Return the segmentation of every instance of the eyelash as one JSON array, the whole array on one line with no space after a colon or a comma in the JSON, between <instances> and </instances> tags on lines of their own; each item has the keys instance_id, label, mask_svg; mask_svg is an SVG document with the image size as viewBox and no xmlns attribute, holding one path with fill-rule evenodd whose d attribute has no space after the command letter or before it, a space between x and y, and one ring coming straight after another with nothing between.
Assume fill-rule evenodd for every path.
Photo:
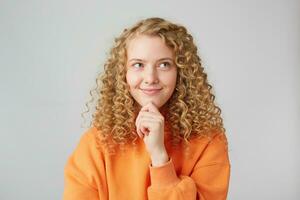
<instances>
[{"instance_id":1,"label":"eyelash","mask_svg":"<svg viewBox=\"0 0 300 200\"><path fill-rule=\"evenodd\" d=\"M171 64L168 62L163 62L159 64L167 64L166 67L169 67ZM134 63L132 66L134 67L136 64L143 64L141 63Z\"/></svg>"}]
</instances>

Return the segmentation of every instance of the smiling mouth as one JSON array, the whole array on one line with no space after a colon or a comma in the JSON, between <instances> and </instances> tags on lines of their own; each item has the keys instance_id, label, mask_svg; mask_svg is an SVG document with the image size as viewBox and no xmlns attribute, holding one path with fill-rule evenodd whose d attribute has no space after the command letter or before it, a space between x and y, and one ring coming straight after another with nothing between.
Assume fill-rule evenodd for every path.
<instances>
[{"instance_id":1,"label":"smiling mouth","mask_svg":"<svg viewBox=\"0 0 300 200\"><path fill-rule=\"evenodd\" d=\"M158 94L161 90L162 89L155 89L145 90L141 89L144 94L149 95L154 95Z\"/></svg>"}]
</instances>

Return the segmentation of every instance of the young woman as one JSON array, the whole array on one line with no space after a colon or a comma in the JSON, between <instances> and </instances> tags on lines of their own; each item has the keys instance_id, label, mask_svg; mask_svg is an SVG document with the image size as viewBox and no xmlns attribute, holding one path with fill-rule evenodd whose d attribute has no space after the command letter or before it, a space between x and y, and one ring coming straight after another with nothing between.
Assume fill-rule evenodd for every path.
<instances>
[{"instance_id":1,"label":"young woman","mask_svg":"<svg viewBox=\"0 0 300 200\"><path fill-rule=\"evenodd\" d=\"M100 95L93 118L92 125L82 136L79 143L67 162L65 168L65 186L63 200L81 200L85 199L94 200L118 200L122 199L137 200L148 199L152 200L183 199L191 200L195 199L212 200L226 199L229 184L230 172L230 163L228 155L227 141L222 121L220 108L215 105L214 96L211 91L212 86L209 84L192 37L183 26L175 24L161 18L150 18L140 21L129 29L125 29L121 36L115 40L115 46L111 49L110 56L104 66L104 74L97 79L97 86L96 90Z\"/></svg>"}]
</instances>

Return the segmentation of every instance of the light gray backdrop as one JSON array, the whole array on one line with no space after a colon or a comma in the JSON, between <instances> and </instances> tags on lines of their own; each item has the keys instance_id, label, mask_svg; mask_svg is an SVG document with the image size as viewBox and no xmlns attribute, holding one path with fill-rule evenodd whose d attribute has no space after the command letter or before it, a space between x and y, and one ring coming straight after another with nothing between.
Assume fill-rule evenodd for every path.
<instances>
[{"instance_id":1,"label":"light gray backdrop","mask_svg":"<svg viewBox=\"0 0 300 200\"><path fill-rule=\"evenodd\" d=\"M299 200L300 176L299 136L300 130L300 65L300 2L295 0L268 0L216 1L212 0L200 1L152 1L84 1L50 0L46 1L30 0L25 1L1 0L0 5L0 113L0 149L0 200L14 200L18 199L35 200L39 199L48 200L61 199L63 188L63 168L68 157L74 149L85 128L81 126L83 121L80 115L85 109L84 105L89 99L89 90L94 87L97 73L101 71L103 63L115 37L126 27L145 17L158 16L185 25L195 38L205 68L216 95L216 101L221 108L229 140L232 169L228 199L239 200L266 199L279 200Z\"/></svg>"}]
</instances>

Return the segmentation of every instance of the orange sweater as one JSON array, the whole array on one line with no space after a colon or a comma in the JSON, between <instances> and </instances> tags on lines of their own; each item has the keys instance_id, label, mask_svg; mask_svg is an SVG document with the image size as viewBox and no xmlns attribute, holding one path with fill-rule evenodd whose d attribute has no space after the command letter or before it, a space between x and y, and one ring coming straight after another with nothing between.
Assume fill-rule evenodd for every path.
<instances>
[{"instance_id":1,"label":"orange sweater","mask_svg":"<svg viewBox=\"0 0 300 200\"><path fill-rule=\"evenodd\" d=\"M182 199L191 200L197 199L206 200L225 200L227 195L230 175L230 164L227 149L219 134L215 134L211 140L203 137L198 139L193 139L190 144L190 156L185 156L180 148L173 149L169 143L169 136L165 133L165 145L170 159L165 165L158 167L152 167L150 158L145 148L143 141L139 139L136 150L131 149L126 151L126 153L119 152L114 156L110 157L105 151L99 151L96 147L96 137L95 139L96 128L93 127L87 130L82 136L79 143L67 162L64 169L65 177L65 185L63 197L64 200L141 200L145 199L154 200Z\"/></svg>"}]
</instances>

